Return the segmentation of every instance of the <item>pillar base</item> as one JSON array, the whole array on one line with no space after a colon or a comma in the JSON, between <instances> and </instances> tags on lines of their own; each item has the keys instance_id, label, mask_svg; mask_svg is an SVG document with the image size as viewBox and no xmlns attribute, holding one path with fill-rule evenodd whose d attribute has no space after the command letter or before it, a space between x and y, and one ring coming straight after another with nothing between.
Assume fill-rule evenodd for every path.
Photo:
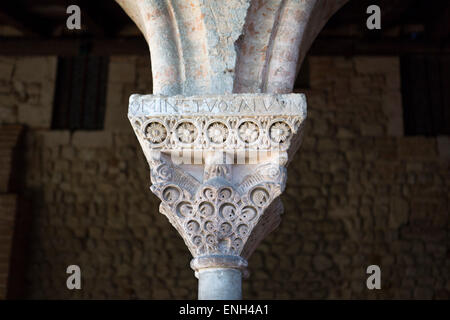
<instances>
[{"instance_id":1,"label":"pillar base","mask_svg":"<svg viewBox=\"0 0 450 320\"><path fill-rule=\"evenodd\" d=\"M200 270L209 269L225 269L227 268L239 270L241 273L243 278L248 278L249 274L247 269L248 265L248 262L240 256L232 255L218 255L216 254L214 255L198 256L191 260L190 266L195 272L195 277L200 278L198 274Z\"/></svg>"}]
</instances>

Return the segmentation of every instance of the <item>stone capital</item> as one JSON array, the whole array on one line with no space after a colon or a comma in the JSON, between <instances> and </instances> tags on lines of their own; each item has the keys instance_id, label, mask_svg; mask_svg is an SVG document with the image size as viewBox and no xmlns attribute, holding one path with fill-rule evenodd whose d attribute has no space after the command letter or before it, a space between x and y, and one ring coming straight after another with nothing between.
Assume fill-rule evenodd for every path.
<instances>
[{"instance_id":1,"label":"stone capital","mask_svg":"<svg viewBox=\"0 0 450 320\"><path fill-rule=\"evenodd\" d=\"M316 36L332 14L349 0L292 0L256 1L251 0L193 1L186 5L183 1L135 0L116 0L141 30L149 46L151 57L153 95L131 97L128 115L150 166L152 185L151 189L162 201L160 210L180 233L194 258L191 265L199 276L199 298L241 298L241 276L245 275L246 261L261 240L278 225L283 208L279 197L284 190L287 176L286 167L300 145L303 125L306 115L306 100L303 94L291 94L301 63Z\"/></svg>"},{"instance_id":2,"label":"stone capital","mask_svg":"<svg viewBox=\"0 0 450 320\"><path fill-rule=\"evenodd\" d=\"M240 270L246 276L247 260L260 242L278 226L283 208L279 198L285 187L287 176L286 169L289 159L300 145L303 123L306 117L306 96L299 94L230 94L209 96L143 96L135 95L131 96L128 116L150 166L152 190L161 200L160 212L165 215L180 234L194 258L190 266L197 272L202 269L215 268L231 268Z\"/></svg>"}]
</instances>

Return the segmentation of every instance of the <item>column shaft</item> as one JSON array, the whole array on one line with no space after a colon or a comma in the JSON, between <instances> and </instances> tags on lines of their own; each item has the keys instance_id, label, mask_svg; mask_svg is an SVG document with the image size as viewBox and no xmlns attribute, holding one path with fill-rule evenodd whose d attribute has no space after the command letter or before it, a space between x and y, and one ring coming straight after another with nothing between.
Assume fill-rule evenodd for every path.
<instances>
[{"instance_id":1,"label":"column shaft","mask_svg":"<svg viewBox=\"0 0 450 320\"><path fill-rule=\"evenodd\" d=\"M198 271L198 277L199 281L198 288L198 300L238 300L242 299L242 275L240 270L229 268L209 268Z\"/></svg>"}]
</instances>

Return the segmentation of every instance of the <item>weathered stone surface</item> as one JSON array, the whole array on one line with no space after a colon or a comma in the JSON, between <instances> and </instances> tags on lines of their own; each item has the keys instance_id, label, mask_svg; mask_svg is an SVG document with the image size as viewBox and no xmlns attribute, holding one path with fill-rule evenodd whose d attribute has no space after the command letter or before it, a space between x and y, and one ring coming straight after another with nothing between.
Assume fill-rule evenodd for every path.
<instances>
[{"instance_id":1,"label":"weathered stone surface","mask_svg":"<svg viewBox=\"0 0 450 320\"><path fill-rule=\"evenodd\" d=\"M160 210L180 233L194 258L192 265L197 274L204 268L229 268L242 269L245 277L247 260L265 236L278 226L282 207L279 197L284 190L288 158L298 147L302 124L306 117L306 103L304 95L293 94L286 95L240 94L241 95L175 97L145 96L131 96L128 116L150 166L152 184L151 189L162 201ZM182 160L173 155L182 152ZM208 261L207 265L198 261ZM197 160L192 151L197 155Z\"/></svg>"},{"instance_id":2,"label":"weathered stone surface","mask_svg":"<svg viewBox=\"0 0 450 320\"><path fill-rule=\"evenodd\" d=\"M18 104L18 120L20 123L24 123L32 127L39 129L45 128L49 128L51 123L51 119L48 112L47 108L26 104Z\"/></svg>"},{"instance_id":3,"label":"weathered stone surface","mask_svg":"<svg viewBox=\"0 0 450 320\"><path fill-rule=\"evenodd\" d=\"M328 1L304 0L290 0L286 1L276 0L269 1L252 1L248 11L242 39L237 43L239 50L238 61L236 67L236 74L234 92L240 93L253 92L278 93L291 93L296 76L306 54L317 35L328 20L347 0Z\"/></svg>"},{"instance_id":4,"label":"weathered stone surface","mask_svg":"<svg viewBox=\"0 0 450 320\"><path fill-rule=\"evenodd\" d=\"M169 96L171 97L148 95L132 95L130 99L129 116L148 116L169 115L186 116L193 115L197 116L207 113L208 116L255 116L260 117L270 115L300 115L304 117L306 114L306 103L305 96L301 94L287 94L283 95L267 94L231 94L227 95L215 95L193 96L188 97L180 96Z\"/></svg>"},{"instance_id":5,"label":"weathered stone surface","mask_svg":"<svg viewBox=\"0 0 450 320\"><path fill-rule=\"evenodd\" d=\"M42 137L43 141L43 145L46 147L51 147L69 145L71 136L70 131L60 130L55 130L51 131L40 131L39 134Z\"/></svg>"},{"instance_id":6,"label":"weathered stone surface","mask_svg":"<svg viewBox=\"0 0 450 320\"><path fill-rule=\"evenodd\" d=\"M387 130L389 136L402 137L404 134L403 114L402 97L401 93L399 89L394 89L386 92L383 97L383 108L386 115L388 119Z\"/></svg>"},{"instance_id":7,"label":"weathered stone surface","mask_svg":"<svg viewBox=\"0 0 450 320\"><path fill-rule=\"evenodd\" d=\"M322 272L327 270L333 266L333 263L327 256L323 255L317 255L316 257L315 255L312 262L314 267L317 271Z\"/></svg>"},{"instance_id":8,"label":"weathered stone surface","mask_svg":"<svg viewBox=\"0 0 450 320\"><path fill-rule=\"evenodd\" d=\"M14 59L0 57L0 80L11 80L13 74L14 66Z\"/></svg>"},{"instance_id":9,"label":"weathered stone surface","mask_svg":"<svg viewBox=\"0 0 450 320\"><path fill-rule=\"evenodd\" d=\"M43 79L48 80L54 82L56 78L56 67L57 61L55 57L27 57L25 58L19 58L16 68L14 72L14 79L19 81L28 82L39 82Z\"/></svg>"},{"instance_id":10,"label":"weathered stone surface","mask_svg":"<svg viewBox=\"0 0 450 320\"><path fill-rule=\"evenodd\" d=\"M15 58L0 58L0 123L13 123L17 122L38 129L49 129L51 122L56 72L56 57L23 57Z\"/></svg>"},{"instance_id":11,"label":"weathered stone surface","mask_svg":"<svg viewBox=\"0 0 450 320\"><path fill-rule=\"evenodd\" d=\"M133 61L127 60L129 61L117 61L113 60L110 64L108 71L108 82L113 83L131 83L135 82L136 75L135 70L136 70L134 66Z\"/></svg>"},{"instance_id":12,"label":"weathered stone surface","mask_svg":"<svg viewBox=\"0 0 450 320\"><path fill-rule=\"evenodd\" d=\"M397 58L387 57L376 57L358 56L353 59L355 70L358 74L365 75L372 75L381 74L387 76L391 76L396 79L399 79L400 69L400 63ZM400 82L398 82L398 86L393 87L396 89L400 89ZM387 87L390 88L390 86Z\"/></svg>"},{"instance_id":13,"label":"weathered stone surface","mask_svg":"<svg viewBox=\"0 0 450 320\"><path fill-rule=\"evenodd\" d=\"M409 208L409 203L405 200L399 197L398 197L391 199L391 213L389 217L389 227L395 229L397 229L408 222Z\"/></svg>"},{"instance_id":14,"label":"weathered stone surface","mask_svg":"<svg viewBox=\"0 0 450 320\"><path fill-rule=\"evenodd\" d=\"M73 132L72 141L73 146L82 148L85 147L89 148L94 147L108 147L112 146L113 137L111 133L107 131L102 132L92 131L84 131L81 130Z\"/></svg>"},{"instance_id":15,"label":"weathered stone surface","mask_svg":"<svg viewBox=\"0 0 450 320\"><path fill-rule=\"evenodd\" d=\"M450 159L450 137L448 136L440 136L437 138L438 150L439 154L442 159L449 161Z\"/></svg>"},{"instance_id":16,"label":"weathered stone surface","mask_svg":"<svg viewBox=\"0 0 450 320\"><path fill-rule=\"evenodd\" d=\"M223 268L221 269L206 269L199 272L199 279L198 300L242 300L242 275L238 270L227 268Z\"/></svg>"},{"instance_id":17,"label":"weathered stone surface","mask_svg":"<svg viewBox=\"0 0 450 320\"><path fill-rule=\"evenodd\" d=\"M214 1L206 0L196 0L187 5L181 2L158 0L135 1L131 0L116 0L134 21L144 35L150 48L154 86L154 94L173 95L226 94L234 92L239 93L290 93L299 67L316 36L328 20L347 0L324 1L312 0L272 0L263 2L247 0Z\"/></svg>"},{"instance_id":18,"label":"weathered stone surface","mask_svg":"<svg viewBox=\"0 0 450 320\"><path fill-rule=\"evenodd\" d=\"M223 94L232 92L236 54L234 43L241 34L250 0L233 0L225 2L219 1L196 0L187 5L182 2L162 1L156 0L138 1L116 0L120 4L141 30L149 44L151 56L154 87L153 93L158 94L172 95L181 94L185 95L200 94Z\"/></svg>"}]
</instances>

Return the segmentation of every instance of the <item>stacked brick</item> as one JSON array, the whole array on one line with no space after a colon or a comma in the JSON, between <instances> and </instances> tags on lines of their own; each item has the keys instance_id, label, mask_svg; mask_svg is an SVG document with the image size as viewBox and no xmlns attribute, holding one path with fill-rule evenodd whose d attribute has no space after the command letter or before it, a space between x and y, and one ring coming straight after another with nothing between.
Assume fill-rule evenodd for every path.
<instances>
[{"instance_id":1,"label":"stacked brick","mask_svg":"<svg viewBox=\"0 0 450 320\"><path fill-rule=\"evenodd\" d=\"M13 158L18 139L22 130L22 126L12 125L0 126L0 299L5 299L7 294L11 255L17 209L17 195L11 192L11 182L12 176Z\"/></svg>"}]
</instances>

